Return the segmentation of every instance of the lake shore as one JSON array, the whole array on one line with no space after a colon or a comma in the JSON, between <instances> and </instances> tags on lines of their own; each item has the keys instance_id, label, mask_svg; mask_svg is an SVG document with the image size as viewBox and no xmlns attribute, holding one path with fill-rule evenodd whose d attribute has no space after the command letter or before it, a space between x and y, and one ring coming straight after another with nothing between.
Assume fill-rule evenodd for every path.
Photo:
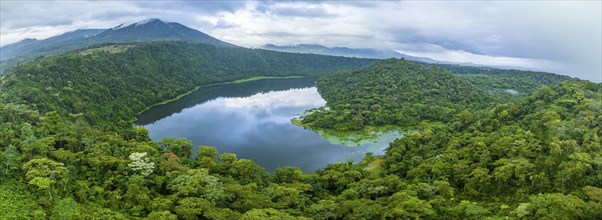
<instances>
[{"instance_id":1,"label":"lake shore","mask_svg":"<svg viewBox=\"0 0 602 220\"><path fill-rule=\"evenodd\" d=\"M137 113L137 116L148 110L153 107L160 105L162 105L181 99L181 98L190 94L202 88L212 86L221 85L232 84L236 84L259 80L266 79L281 79L302 78L308 78L310 77L300 76L281 76L283 77L277 76L255 76L250 78L240 79L233 81L219 83L215 83L211 84L198 86L191 90L185 93L181 94L174 98L150 105L145 108Z\"/></svg>"}]
</instances>

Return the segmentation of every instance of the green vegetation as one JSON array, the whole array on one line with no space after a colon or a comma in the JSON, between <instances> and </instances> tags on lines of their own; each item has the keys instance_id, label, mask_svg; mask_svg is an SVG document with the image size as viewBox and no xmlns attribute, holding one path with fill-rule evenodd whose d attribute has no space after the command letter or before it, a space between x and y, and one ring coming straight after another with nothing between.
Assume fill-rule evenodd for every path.
<instances>
[{"instance_id":1,"label":"green vegetation","mask_svg":"<svg viewBox=\"0 0 602 220\"><path fill-rule=\"evenodd\" d=\"M88 55L101 52L114 53L118 53L123 52L129 48L130 48L134 45L106 45L108 46L104 46L93 48L87 49L80 52L79 53L83 55Z\"/></svg>"},{"instance_id":2,"label":"green vegetation","mask_svg":"<svg viewBox=\"0 0 602 220\"><path fill-rule=\"evenodd\" d=\"M447 122L455 115L466 109L481 109L524 97L543 85L558 83L570 79L570 77L538 72L511 70L501 70L489 68L469 67L450 65L421 64L410 61L390 59L375 64L367 68L351 72L345 72L321 77L318 81L318 90L327 103L326 107L309 110L302 118L303 124L307 127L341 130L358 130L367 126L394 125L405 127L412 127L424 121Z\"/></svg>"},{"instance_id":3,"label":"green vegetation","mask_svg":"<svg viewBox=\"0 0 602 220\"><path fill-rule=\"evenodd\" d=\"M340 73L323 77L318 80L318 90L327 103L326 107L310 110L302 118L303 123L310 127L325 128L331 128L337 130L357 130L367 126L376 126L390 124L408 127L413 126L423 120L438 121L447 121L464 108L482 108L494 99L484 93L487 93L456 76L437 68L428 68L418 63L410 61L390 59L383 61L364 69L353 72Z\"/></svg>"},{"instance_id":4,"label":"green vegetation","mask_svg":"<svg viewBox=\"0 0 602 220\"><path fill-rule=\"evenodd\" d=\"M282 77L264 76L255 76L250 78L244 79L235 80L233 83L243 83L257 80L266 79L286 78L303 78L303 76L288 76Z\"/></svg>"},{"instance_id":5,"label":"green vegetation","mask_svg":"<svg viewBox=\"0 0 602 220\"><path fill-rule=\"evenodd\" d=\"M87 55L72 53L60 55L15 67L2 83L2 87L15 93L14 97L5 98L4 101L18 104L33 105L41 112L57 111L60 115L81 114L85 121L108 130L130 129L135 115L151 105L173 99L200 86L228 82L253 77L318 76L329 72L359 68L370 64L374 60L323 56L307 54L288 54L278 52L231 47L223 47L201 44L192 44L173 42L158 42L137 44L120 53L99 52Z\"/></svg>"},{"instance_id":6,"label":"green vegetation","mask_svg":"<svg viewBox=\"0 0 602 220\"><path fill-rule=\"evenodd\" d=\"M406 61L388 60L361 71L326 76L319 85L331 108L321 111L338 111L339 105L348 108L351 115L359 113L366 117L365 125L390 123L389 113L400 105L404 116L396 124L413 117L412 109L421 117L402 125L414 124L414 131L391 143L384 156L366 155L360 163L344 162L329 165L313 173L303 173L299 168L285 167L268 173L249 159L238 159L235 154L221 153L209 146L200 146L193 160L191 142L184 139L167 138L157 142L150 141L146 129L132 126L130 118L148 105L172 98L197 86L259 76L283 76L319 74L362 66L372 61L309 55L285 54L253 50L173 43L139 44L120 53L67 54L32 62L16 68L0 81L0 219L22 218L73 219L484 219L602 219L602 84L573 80L543 87L510 102L502 103L494 96L484 95L481 88L445 72ZM344 118L331 123L333 128L357 128ZM398 67L413 72L411 76L399 76ZM424 106L409 103L421 99ZM441 121L422 124L425 119ZM333 81L337 75L342 83Z\"/></svg>"},{"instance_id":7,"label":"green vegetation","mask_svg":"<svg viewBox=\"0 0 602 220\"><path fill-rule=\"evenodd\" d=\"M303 124L301 120L296 118L291 119L291 123L295 125L311 129L319 134L324 139L333 144L345 146L357 146L369 144L373 147L388 145L393 139L402 137L404 128L397 126L389 125L373 127L369 126L363 128L359 130L342 131L333 129L317 128L312 128L307 125Z\"/></svg>"},{"instance_id":8,"label":"green vegetation","mask_svg":"<svg viewBox=\"0 0 602 220\"><path fill-rule=\"evenodd\" d=\"M247 82L264 79L276 79L297 78L304 78L301 76L284 76L280 77L260 76L254 76L254 77L243 79L236 80L231 82L217 83L207 85L199 86L198 86L191 90L179 95L174 98L157 103L150 105L138 112L138 114L139 114L155 106L167 104L167 103L175 101L192 93L204 87L219 85L230 84L235 83L242 83Z\"/></svg>"},{"instance_id":9,"label":"green vegetation","mask_svg":"<svg viewBox=\"0 0 602 220\"><path fill-rule=\"evenodd\" d=\"M542 72L526 71L522 70L500 69L484 67L475 67L444 64L424 64L431 67L438 67L457 75L462 78L470 82L474 85L486 91L504 101L508 101L513 99L525 97L542 86L549 85L572 79L571 77ZM516 94L512 94L507 91L508 90L516 91Z\"/></svg>"},{"instance_id":10,"label":"green vegetation","mask_svg":"<svg viewBox=\"0 0 602 220\"><path fill-rule=\"evenodd\" d=\"M46 216L43 210L36 202L36 197L32 196L22 183L14 180L8 181L7 182L5 178L0 185L0 210L3 210L0 214L1 219L45 219ZM28 210L25 213L24 210Z\"/></svg>"}]
</instances>

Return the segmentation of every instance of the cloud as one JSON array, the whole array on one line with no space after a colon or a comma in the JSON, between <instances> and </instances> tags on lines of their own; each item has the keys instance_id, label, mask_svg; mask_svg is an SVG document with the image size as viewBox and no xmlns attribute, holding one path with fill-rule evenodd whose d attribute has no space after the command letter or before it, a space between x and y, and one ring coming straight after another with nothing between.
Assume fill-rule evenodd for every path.
<instances>
[{"instance_id":1,"label":"cloud","mask_svg":"<svg viewBox=\"0 0 602 220\"><path fill-rule=\"evenodd\" d=\"M294 107L316 107L323 106L325 103L318 92L316 87L310 87L312 88L290 89L286 91L273 91L265 93L260 93L244 98L224 98L222 103L225 107L232 108L260 108L267 111L273 108Z\"/></svg>"},{"instance_id":2,"label":"cloud","mask_svg":"<svg viewBox=\"0 0 602 220\"><path fill-rule=\"evenodd\" d=\"M397 52L419 57L428 57L436 60L453 62L477 64L481 65L505 68L546 71L551 72L555 72L566 71L568 64L563 62L540 59L497 56L476 54L461 50L450 50L440 47L432 45L435 49L430 49L425 52L416 52L400 50L397 50Z\"/></svg>"},{"instance_id":3,"label":"cloud","mask_svg":"<svg viewBox=\"0 0 602 220\"><path fill-rule=\"evenodd\" d=\"M180 23L207 33L225 41L243 46L254 47L269 43L276 44L316 44L362 48L393 49L413 54L420 54L464 62L499 63L505 66L525 65L543 70L563 69L563 73L601 82L601 5L601 1L557 1L535 2L499 1L494 2L388 1L152 1L139 1L108 2L102 1L34 1L30 2L14 1L1 1L0 46L26 38L44 38L79 28L108 28L123 23L130 23L153 17Z\"/></svg>"},{"instance_id":4,"label":"cloud","mask_svg":"<svg viewBox=\"0 0 602 220\"><path fill-rule=\"evenodd\" d=\"M325 9L324 5L320 4L316 4L316 2L309 3L301 2L289 2L279 3L275 2L271 3L267 2L258 2L255 8L257 11L271 16L284 17L292 17L315 18L325 18L334 16L334 14Z\"/></svg>"},{"instance_id":5,"label":"cloud","mask_svg":"<svg viewBox=\"0 0 602 220\"><path fill-rule=\"evenodd\" d=\"M215 24L213 27L215 29L219 29L232 28L237 27L239 26L235 24L230 22L223 19L219 19Z\"/></svg>"}]
</instances>

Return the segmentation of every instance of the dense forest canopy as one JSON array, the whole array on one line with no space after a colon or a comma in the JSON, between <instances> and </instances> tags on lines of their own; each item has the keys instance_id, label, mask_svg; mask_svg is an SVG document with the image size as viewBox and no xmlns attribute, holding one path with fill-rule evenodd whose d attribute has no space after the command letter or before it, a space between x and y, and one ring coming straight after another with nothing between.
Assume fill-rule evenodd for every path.
<instances>
[{"instance_id":1,"label":"dense forest canopy","mask_svg":"<svg viewBox=\"0 0 602 220\"><path fill-rule=\"evenodd\" d=\"M324 112L341 110L342 114L361 114L366 124L389 123L391 111L399 111L403 120L440 120L445 123L414 127L415 131L391 143L384 156L367 155L362 161L331 164L313 173L305 173L295 167L283 167L270 174L250 160L207 146L200 146L193 160L191 141L170 137L155 143L149 139L146 129L133 127L131 120L137 112L154 103L174 97L197 86L261 75L277 76L298 75L313 76L366 66L375 61L313 55L304 55L180 43L137 44L122 51L100 50L94 53L69 53L32 62L16 68L0 81L0 219L439 219L598 219L602 218L602 130L602 85L580 80L559 80L551 74L551 84L522 91L523 84L511 89L526 93L507 102L471 81L436 68L427 67L409 61L387 60L361 70L328 75L319 80L320 91L329 103ZM496 75L478 79L489 85L512 82ZM344 118L341 122L346 128L356 128L350 122ZM336 120L331 127L340 128ZM509 76L520 77L519 71Z\"/></svg>"},{"instance_id":2,"label":"dense forest canopy","mask_svg":"<svg viewBox=\"0 0 602 220\"><path fill-rule=\"evenodd\" d=\"M567 76L543 72L507 69L503 69L484 67L463 66L450 64L423 64L432 67L438 67L457 75L469 81L475 86L480 87L497 96L509 95L514 96L518 95L523 96L532 92L544 85L549 85L572 79L571 77Z\"/></svg>"},{"instance_id":3,"label":"dense forest canopy","mask_svg":"<svg viewBox=\"0 0 602 220\"><path fill-rule=\"evenodd\" d=\"M204 44L193 44L178 42L157 42L155 43L141 43L123 47L112 45L106 45L56 56L25 64L13 69L11 74L3 78L1 86L5 92L1 99L6 102L35 105L41 112L57 111L60 115L81 114L88 123L112 128L130 127L135 115L149 105L171 99L198 86L231 81L258 76L310 76L315 77L326 73L359 68L374 62L374 60L306 54L294 54L236 47L227 47Z\"/></svg>"},{"instance_id":4,"label":"dense forest canopy","mask_svg":"<svg viewBox=\"0 0 602 220\"><path fill-rule=\"evenodd\" d=\"M318 81L318 88L320 93L327 102L327 107L315 109L303 117L304 126L323 128L332 128L338 130L356 130L368 126L375 126L389 124L395 124L406 127L415 125L423 120L447 122L464 109L480 109L522 97L543 85L557 83L571 78L547 73L512 70L501 70L486 68L437 64L423 64L405 60L391 59L379 62L364 69L351 72L343 72L322 77Z\"/></svg>"}]
</instances>

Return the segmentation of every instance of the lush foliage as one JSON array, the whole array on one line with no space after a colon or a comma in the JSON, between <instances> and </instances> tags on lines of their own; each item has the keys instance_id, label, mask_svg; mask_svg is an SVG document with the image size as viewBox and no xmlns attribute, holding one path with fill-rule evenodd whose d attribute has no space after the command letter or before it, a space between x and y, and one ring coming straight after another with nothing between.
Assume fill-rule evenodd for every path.
<instances>
[{"instance_id":1,"label":"lush foliage","mask_svg":"<svg viewBox=\"0 0 602 220\"><path fill-rule=\"evenodd\" d=\"M42 112L57 111L60 115L81 114L85 121L112 130L131 126L135 115L149 105L173 98L198 86L249 78L255 76L315 76L335 71L359 68L374 61L366 59L347 58L305 54L293 54L233 47L223 47L211 45L170 42L166 43L143 43L116 53L111 51L90 49L94 53L69 53L30 63L14 68L11 74L3 78L2 87L11 92L12 96L3 96L3 101L19 104L33 105Z\"/></svg>"},{"instance_id":2,"label":"lush foliage","mask_svg":"<svg viewBox=\"0 0 602 220\"><path fill-rule=\"evenodd\" d=\"M513 98L520 97L524 97L544 85L549 85L572 79L571 77L543 72L506 69L500 69L484 67L475 67L446 64L424 64L433 67L438 67L457 75L472 83L474 85L486 90L491 94L506 101Z\"/></svg>"},{"instance_id":3,"label":"lush foliage","mask_svg":"<svg viewBox=\"0 0 602 220\"><path fill-rule=\"evenodd\" d=\"M351 72L343 72L323 77L318 81L318 88L321 95L327 102L327 107L310 110L302 121L305 126L321 128L330 128L338 130L355 130L370 126L392 124L408 127L413 126L424 120L446 122L464 109L480 109L524 97L543 85L558 83L570 79L570 77L538 72L510 70L452 65L416 63L412 61L390 59L374 64L367 68Z\"/></svg>"},{"instance_id":4,"label":"lush foliage","mask_svg":"<svg viewBox=\"0 0 602 220\"><path fill-rule=\"evenodd\" d=\"M413 125L423 120L440 121L447 121L460 111L466 108L481 108L491 101L491 97L485 94L486 92L466 81L439 68L429 68L415 62L402 60L389 59L370 66L364 69L352 72L346 72L322 77L318 82L318 88L321 95L328 102L326 107L313 110L303 118L303 123L310 126L324 128L333 128L337 130L356 130L368 125L398 124L404 126Z\"/></svg>"},{"instance_id":5,"label":"lush foliage","mask_svg":"<svg viewBox=\"0 0 602 220\"><path fill-rule=\"evenodd\" d=\"M510 213L522 218L557 218L561 219L600 218L599 204L602 173L602 148L600 140L602 120L602 85L588 82L569 81L552 87L544 86L525 99L511 103L498 105L491 109L473 112L466 110L459 114L447 125L414 133L392 143L385 158L385 166L389 171L408 181L434 184L440 180L462 195L463 199L474 201L485 201L478 206L484 211L479 218L492 214L499 215L506 212L512 205L520 204Z\"/></svg>"},{"instance_id":6,"label":"lush foliage","mask_svg":"<svg viewBox=\"0 0 602 220\"><path fill-rule=\"evenodd\" d=\"M71 54L28 64L2 80L0 114L0 219L32 219L39 218L62 219L310 219L494 219L519 218L602 219L602 130L602 84L580 81L570 81L550 86L544 86L525 98L508 103L477 109L467 109L451 114L444 124L422 128L393 142L382 157L367 155L360 163L347 162L332 164L314 173L304 173L298 168L286 167L269 174L250 160L237 158L234 154L220 153L214 147L200 146L193 160L190 150L194 147L188 140L169 138L156 142L150 141L146 129L120 125L126 118L133 117L136 109L172 95L159 95L162 89L168 89L173 95L186 90L187 79L205 84L247 76L242 69L253 70L256 64L231 64L233 77L219 71L202 74L196 79L194 74L179 76L188 72L161 72L163 67L126 57L140 55L124 53L79 56ZM451 93L439 91L444 94L440 97L416 94L432 103L458 111L448 100L469 104L481 102L482 97L459 99ZM158 43L132 48L147 56L176 61L188 57L151 52L155 49L187 46ZM451 82L464 83L457 78L433 69L424 77L440 77ZM169 85L159 85L144 77L146 72L160 72L155 80ZM141 102L139 91L147 91L154 99ZM83 112L69 105L81 101ZM121 112L126 104L133 106L131 111ZM423 68L409 63L401 63L409 68ZM95 63L117 65L112 67L94 66ZM321 64L308 61L307 65L318 68ZM164 74L174 73L170 80L163 80ZM105 87L100 94L87 91ZM102 72L105 67L120 73ZM463 89L444 83L445 88ZM71 73L69 69L80 69L79 74ZM123 63L109 61L121 57ZM260 51L241 50L251 53L264 53ZM476 95L464 90L455 92ZM197 62L209 62L206 57ZM105 116L85 116L92 113Z\"/></svg>"}]
</instances>

